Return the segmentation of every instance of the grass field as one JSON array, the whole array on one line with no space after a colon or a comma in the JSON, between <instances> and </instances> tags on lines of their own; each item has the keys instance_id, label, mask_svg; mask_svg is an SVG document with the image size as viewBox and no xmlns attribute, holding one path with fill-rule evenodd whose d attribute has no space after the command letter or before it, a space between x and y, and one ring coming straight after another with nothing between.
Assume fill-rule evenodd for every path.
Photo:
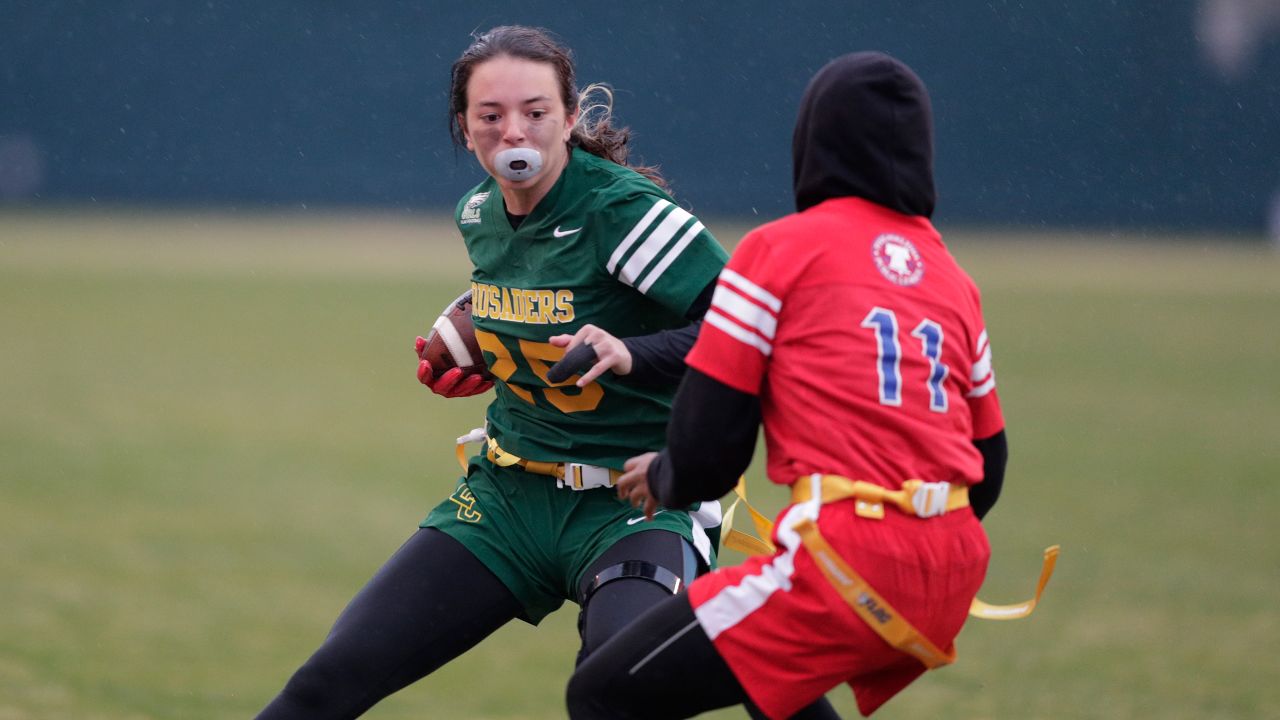
<instances>
[{"instance_id":1,"label":"grass field","mask_svg":"<svg viewBox=\"0 0 1280 720\"><path fill-rule=\"evenodd\" d=\"M320 640L343 605L454 483L453 438L482 420L482 401L443 401L416 385L411 341L467 282L467 262L451 231L424 218L9 213L0 223L0 720L252 717ZM986 523L995 555L983 599L1009 603L1029 594L1044 545L1062 543L1063 556L1042 605L1029 621L969 623L960 638L960 662L923 679L877 714L877 718L1192 719L1280 717L1274 654L1280 647L1280 372L1280 254L1199 238L1165 242L1079 235L992 238L956 233L951 248L981 284L1013 452L1004 496ZM576 647L575 610L568 606L536 629L514 624L440 672L373 709L370 718L558 718ZM770 514L782 503L752 468L752 492ZM857 716L847 690L830 695L846 716ZM719 222L719 236L731 244L740 232ZM746 717L733 709L712 717Z\"/></svg>"}]
</instances>

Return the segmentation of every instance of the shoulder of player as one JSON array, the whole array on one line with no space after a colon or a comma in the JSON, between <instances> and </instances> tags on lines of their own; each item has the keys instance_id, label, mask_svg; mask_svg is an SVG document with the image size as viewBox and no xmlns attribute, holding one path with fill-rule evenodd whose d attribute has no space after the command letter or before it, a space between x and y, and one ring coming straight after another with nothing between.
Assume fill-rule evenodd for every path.
<instances>
[{"instance_id":1,"label":"shoulder of player","mask_svg":"<svg viewBox=\"0 0 1280 720\"><path fill-rule=\"evenodd\" d=\"M792 213L757 226L748 232L737 245L737 252L747 251L794 254L798 256L818 254L824 244L814 239L827 237L840 228L833 226L828 219L809 215L804 213Z\"/></svg>"},{"instance_id":2,"label":"shoulder of player","mask_svg":"<svg viewBox=\"0 0 1280 720\"><path fill-rule=\"evenodd\" d=\"M482 206L495 201L495 196L500 195L496 183L492 178L487 178L461 196L455 205L454 212L455 221L461 224L465 210L477 210Z\"/></svg>"},{"instance_id":3,"label":"shoulder of player","mask_svg":"<svg viewBox=\"0 0 1280 720\"><path fill-rule=\"evenodd\" d=\"M578 176L578 196L590 206L592 210L599 211L623 208L634 203L651 205L658 198L674 204L674 199L651 181L632 169L580 150L575 150L573 170Z\"/></svg>"},{"instance_id":4,"label":"shoulder of player","mask_svg":"<svg viewBox=\"0 0 1280 720\"><path fill-rule=\"evenodd\" d=\"M697 221L691 213L681 207L669 196L643 177L637 182L629 178L624 178L617 182L594 186L582 196L582 213L595 239L606 246L614 246L633 233L643 233L646 229L655 227L668 218L680 218L681 226L687 226Z\"/></svg>"},{"instance_id":5,"label":"shoulder of player","mask_svg":"<svg viewBox=\"0 0 1280 720\"><path fill-rule=\"evenodd\" d=\"M818 287L847 282L851 270L850 253L856 253L848 221L832 214L807 212L789 214L758 226L747 233L735 248L728 266L749 276L763 288L780 298L805 288Z\"/></svg>"}]
</instances>

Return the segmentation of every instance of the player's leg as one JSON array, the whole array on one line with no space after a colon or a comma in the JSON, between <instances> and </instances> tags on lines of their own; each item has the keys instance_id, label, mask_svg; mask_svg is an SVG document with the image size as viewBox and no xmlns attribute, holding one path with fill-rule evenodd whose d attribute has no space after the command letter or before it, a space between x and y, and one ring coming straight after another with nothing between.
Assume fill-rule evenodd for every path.
<instances>
[{"instance_id":1,"label":"player's leg","mask_svg":"<svg viewBox=\"0 0 1280 720\"><path fill-rule=\"evenodd\" d=\"M682 592L695 577L707 571L707 567L687 540L673 531L653 530L625 536L593 562L580 581L579 602L582 607L579 618L579 629L582 639L578 663L650 609L670 599L676 591ZM707 702L717 702L708 708L744 703L753 718L765 718L747 699L737 682L701 629L694 634L705 641L705 647L695 646L695 675L715 685L726 685L730 689L725 695L713 694ZM840 718L825 698L820 698L792 717L796 720L827 720ZM687 603L679 603L672 611L687 610L689 622L694 619ZM723 673L702 671L713 666L723 667ZM696 643L694 638L685 642Z\"/></svg>"},{"instance_id":2,"label":"player's leg","mask_svg":"<svg viewBox=\"0 0 1280 720\"><path fill-rule=\"evenodd\" d=\"M686 597L682 595L666 598L646 612L580 663L568 685L567 696L569 716L575 720L646 718L687 718L713 709L742 704L753 719L766 720L766 716L754 706L697 621ZM825 698L821 698L792 716L792 720L839 720L839 716Z\"/></svg>"},{"instance_id":3,"label":"player's leg","mask_svg":"<svg viewBox=\"0 0 1280 720\"><path fill-rule=\"evenodd\" d=\"M688 541L676 533L665 530L652 530L624 536L590 564L579 580L578 602L580 606L579 630L582 641L578 662L645 611L683 589L697 576L708 570Z\"/></svg>"},{"instance_id":4,"label":"player's leg","mask_svg":"<svg viewBox=\"0 0 1280 720\"><path fill-rule=\"evenodd\" d=\"M713 709L742 703L746 698L745 693L698 623L685 596L667 596L583 660L570 680L567 693L569 715L576 720L603 718L684 718Z\"/></svg>"},{"instance_id":5,"label":"player's leg","mask_svg":"<svg viewBox=\"0 0 1280 720\"><path fill-rule=\"evenodd\" d=\"M342 612L323 644L290 679L281 693L257 716L262 719L320 718L355 718L383 698L441 667L524 611L514 595L461 543L436 529L428 528L417 531L388 561Z\"/></svg>"}]
</instances>

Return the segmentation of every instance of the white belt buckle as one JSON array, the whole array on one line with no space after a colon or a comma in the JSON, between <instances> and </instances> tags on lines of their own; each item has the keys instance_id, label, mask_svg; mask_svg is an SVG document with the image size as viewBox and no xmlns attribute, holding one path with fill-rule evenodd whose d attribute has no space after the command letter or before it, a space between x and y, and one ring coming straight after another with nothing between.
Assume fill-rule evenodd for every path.
<instances>
[{"instance_id":1,"label":"white belt buckle","mask_svg":"<svg viewBox=\"0 0 1280 720\"><path fill-rule=\"evenodd\" d=\"M611 487L613 483L608 468L578 463L565 463L565 484L575 490L585 490L603 487Z\"/></svg>"},{"instance_id":2,"label":"white belt buckle","mask_svg":"<svg viewBox=\"0 0 1280 720\"><path fill-rule=\"evenodd\" d=\"M912 503L917 517L926 518L945 514L950 485L948 482L923 482L915 491L912 496Z\"/></svg>"}]
</instances>

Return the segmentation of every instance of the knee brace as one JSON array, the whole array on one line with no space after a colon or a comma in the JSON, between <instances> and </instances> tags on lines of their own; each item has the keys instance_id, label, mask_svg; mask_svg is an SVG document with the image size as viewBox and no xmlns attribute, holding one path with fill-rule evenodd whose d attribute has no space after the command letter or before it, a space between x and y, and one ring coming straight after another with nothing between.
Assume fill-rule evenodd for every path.
<instances>
[{"instance_id":1,"label":"knee brace","mask_svg":"<svg viewBox=\"0 0 1280 720\"><path fill-rule=\"evenodd\" d=\"M630 560L622 562L605 568L594 577L586 589L582 602L584 606L601 587L616 580L627 579L641 579L653 582L661 586L673 595L678 594L684 587L684 580L672 571L647 561Z\"/></svg>"}]
</instances>

